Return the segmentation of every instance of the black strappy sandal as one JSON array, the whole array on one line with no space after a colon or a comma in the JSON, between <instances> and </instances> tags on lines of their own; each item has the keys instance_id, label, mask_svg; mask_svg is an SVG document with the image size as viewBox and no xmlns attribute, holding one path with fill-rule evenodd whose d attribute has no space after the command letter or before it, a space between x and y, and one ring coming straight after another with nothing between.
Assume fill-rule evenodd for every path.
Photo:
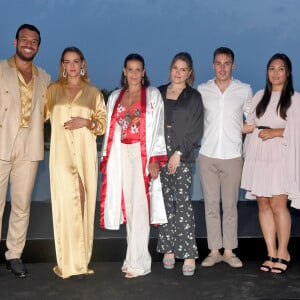
<instances>
[{"instance_id":1,"label":"black strappy sandal","mask_svg":"<svg viewBox=\"0 0 300 300\"><path fill-rule=\"evenodd\" d=\"M290 267L291 261L291 260L288 261L284 259L278 258L277 257L275 262L278 263L285 265L286 265L286 269L285 269L278 267L273 267L272 270L275 270L280 272L272 272L272 274L279 275L285 273L288 269L289 265Z\"/></svg>"},{"instance_id":2,"label":"black strappy sandal","mask_svg":"<svg viewBox=\"0 0 300 300\"><path fill-rule=\"evenodd\" d=\"M265 272L271 272L272 268L272 267L269 266L263 263L262 265L261 263L260 269L259 267L260 271ZM267 257L264 261L264 262L269 261L273 263L277 262L277 259L273 257L269 256L267 256ZM263 268L267 269L265 270L261 269Z\"/></svg>"}]
</instances>

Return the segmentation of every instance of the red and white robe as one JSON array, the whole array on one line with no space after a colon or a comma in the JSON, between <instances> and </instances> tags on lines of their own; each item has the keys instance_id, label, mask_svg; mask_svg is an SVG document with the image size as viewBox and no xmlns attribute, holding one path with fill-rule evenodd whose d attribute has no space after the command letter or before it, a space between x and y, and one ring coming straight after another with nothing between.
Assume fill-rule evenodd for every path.
<instances>
[{"instance_id":1,"label":"red and white robe","mask_svg":"<svg viewBox=\"0 0 300 300\"><path fill-rule=\"evenodd\" d=\"M167 219L164 204L160 178L151 179L148 170L148 163L154 161L158 161L161 165L167 162L167 156L164 133L164 104L159 91L155 87L142 88L141 96L140 139L141 149L141 155L143 167L143 173L147 198L149 210L150 224L162 224L167 223ZM115 91L110 95L107 106L107 130L104 138L101 156L101 163L100 170L103 174L101 189L100 204L100 226L107 229L118 230L121 224L126 222L126 214L124 200L122 196L121 130L121 128L116 120L117 107L120 102L125 91L123 88Z\"/></svg>"}]
</instances>

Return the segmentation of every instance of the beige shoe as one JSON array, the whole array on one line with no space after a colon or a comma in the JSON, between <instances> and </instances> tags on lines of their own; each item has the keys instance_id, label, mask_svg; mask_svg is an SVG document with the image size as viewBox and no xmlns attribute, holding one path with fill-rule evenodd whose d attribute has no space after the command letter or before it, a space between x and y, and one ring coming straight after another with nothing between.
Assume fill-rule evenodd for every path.
<instances>
[{"instance_id":1,"label":"beige shoe","mask_svg":"<svg viewBox=\"0 0 300 300\"><path fill-rule=\"evenodd\" d=\"M209 267L213 266L217 263L221 262L223 259L222 255L218 252L218 254L213 254L211 253L202 261L201 266L204 267Z\"/></svg>"},{"instance_id":2,"label":"beige shoe","mask_svg":"<svg viewBox=\"0 0 300 300\"><path fill-rule=\"evenodd\" d=\"M233 253L230 255L225 255L224 253L223 257L223 261L228 264L233 268L242 268L243 266L243 264L241 260Z\"/></svg>"}]
</instances>

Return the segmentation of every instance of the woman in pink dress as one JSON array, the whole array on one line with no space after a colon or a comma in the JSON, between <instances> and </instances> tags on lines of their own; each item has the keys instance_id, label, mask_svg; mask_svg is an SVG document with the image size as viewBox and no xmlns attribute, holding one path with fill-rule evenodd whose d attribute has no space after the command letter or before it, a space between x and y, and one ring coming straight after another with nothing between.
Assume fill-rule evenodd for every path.
<instances>
[{"instance_id":1,"label":"woman in pink dress","mask_svg":"<svg viewBox=\"0 0 300 300\"><path fill-rule=\"evenodd\" d=\"M266 85L265 89L257 92L253 99L251 111L247 118L243 131L247 135L244 146L245 158L243 170L241 186L247 191L246 198L256 198L258 203L259 213L259 221L266 245L268 253L268 255L260 267L261 271L277 274L282 274L287 270L290 260L290 255L288 251L288 244L290 236L291 226L291 217L287 205L288 198L286 177L287 171L287 140L284 136L284 133L291 105L296 100L293 98L299 98L299 94L294 92L292 76L292 67L290 59L284 54L275 54L269 61L267 65L267 72ZM276 242L276 237L278 242L278 248Z\"/></svg>"}]
</instances>

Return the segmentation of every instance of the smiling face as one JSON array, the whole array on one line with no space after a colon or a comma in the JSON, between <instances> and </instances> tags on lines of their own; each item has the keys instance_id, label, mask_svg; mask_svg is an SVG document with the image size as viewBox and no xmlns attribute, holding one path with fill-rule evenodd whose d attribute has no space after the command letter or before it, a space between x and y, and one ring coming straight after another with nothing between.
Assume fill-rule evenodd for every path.
<instances>
[{"instance_id":1,"label":"smiling face","mask_svg":"<svg viewBox=\"0 0 300 300\"><path fill-rule=\"evenodd\" d=\"M27 29L23 29L19 32L18 37L19 38L14 40L14 45L16 49L16 54L21 60L26 61L32 61L37 53L39 48L39 36L37 32Z\"/></svg>"},{"instance_id":2,"label":"smiling face","mask_svg":"<svg viewBox=\"0 0 300 300\"><path fill-rule=\"evenodd\" d=\"M126 64L126 67L124 68L123 69L124 76L126 77L128 84L128 86L141 85L141 82L145 72L142 62L141 62L137 60L128 60Z\"/></svg>"},{"instance_id":3,"label":"smiling face","mask_svg":"<svg viewBox=\"0 0 300 300\"><path fill-rule=\"evenodd\" d=\"M178 84L182 84L186 83L187 80L191 73L191 71L189 68L189 67L186 62L180 59L177 59L173 64L170 69L170 75L172 83Z\"/></svg>"},{"instance_id":4,"label":"smiling face","mask_svg":"<svg viewBox=\"0 0 300 300\"><path fill-rule=\"evenodd\" d=\"M73 52L69 51L71 52L66 52L64 55L62 65L65 70L66 70L68 78L69 77L79 77L80 75L80 70L83 65L84 65L84 61L81 60L79 54L75 52Z\"/></svg>"},{"instance_id":5,"label":"smiling face","mask_svg":"<svg viewBox=\"0 0 300 300\"><path fill-rule=\"evenodd\" d=\"M232 71L234 67L234 63L232 60L231 56L224 54L217 54L214 60L213 66L214 72L215 70L216 81L219 82L226 82L231 80L232 75Z\"/></svg>"},{"instance_id":6,"label":"smiling face","mask_svg":"<svg viewBox=\"0 0 300 300\"><path fill-rule=\"evenodd\" d=\"M272 90L275 91L282 91L285 84L287 79L287 75L286 68L284 61L280 59L274 59L270 64L268 70L268 78L272 85Z\"/></svg>"}]
</instances>

